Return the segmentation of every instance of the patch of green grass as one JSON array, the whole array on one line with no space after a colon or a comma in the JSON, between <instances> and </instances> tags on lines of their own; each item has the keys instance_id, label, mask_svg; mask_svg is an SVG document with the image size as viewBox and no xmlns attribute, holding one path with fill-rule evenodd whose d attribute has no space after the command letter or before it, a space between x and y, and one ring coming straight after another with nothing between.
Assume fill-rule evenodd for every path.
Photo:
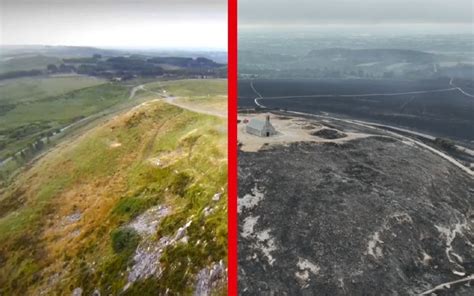
<instances>
[{"instance_id":1,"label":"patch of green grass","mask_svg":"<svg viewBox=\"0 0 474 296\"><path fill-rule=\"evenodd\" d=\"M103 254L101 259L93 270L87 263L87 260L77 264L82 267L80 267L78 276L71 279L69 284L68 295L75 287L81 287L83 290L83 294L90 295L98 288L104 295L106 290L108 294L116 295L120 294L127 281L124 272L129 264L134 250L131 248L124 251L116 253L111 249L111 253L107 252Z\"/></svg>"},{"instance_id":2,"label":"patch of green grass","mask_svg":"<svg viewBox=\"0 0 474 296\"><path fill-rule=\"evenodd\" d=\"M146 84L145 87L150 90L158 92L161 92L162 90L166 90L168 95L178 96L183 97L190 97L209 96L211 97L221 95L227 95L227 81L224 79L183 79L185 80L165 81L155 82Z\"/></svg>"},{"instance_id":3,"label":"patch of green grass","mask_svg":"<svg viewBox=\"0 0 474 296\"><path fill-rule=\"evenodd\" d=\"M173 179L171 184L170 185L171 192L179 196L183 196L186 190L188 185L192 182L192 177L187 174L183 172L179 172L179 173L173 175Z\"/></svg>"},{"instance_id":4,"label":"patch of green grass","mask_svg":"<svg viewBox=\"0 0 474 296\"><path fill-rule=\"evenodd\" d=\"M171 293L178 295L188 294L192 292L194 282L190 274L195 275L203 268L208 267L212 264L224 259L227 257L227 232L225 211L221 208L207 218L194 218L192 224L187 230L187 234L189 238L188 243L184 244L178 244L166 248L160 260L164 271L161 277L157 281L157 287L169 289Z\"/></svg>"},{"instance_id":5,"label":"patch of green grass","mask_svg":"<svg viewBox=\"0 0 474 296\"><path fill-rule=\"evenodd\" d=\"M86 117L92 115L126 100L128 97L128 88L117 84L108 83L103 85L94 86L72 91L56 96L50 96L24 103L17 104L15 108L0 116L0 138L4 148L0 150L0 158L4 157L8 154L14 153L26 147L34 141L43 137L45 133L52 131Z\"/></svg>"},{"instance_id":6,"label":"patch of green grass","mask_svg":"<svg viewBox=\"0 0 474 296\"><path fill-rule=\"evenodd\" d=\"M96 178L110 175L115 171L120 163L120 156L125 154L126 151L118 149L113 150L109 149L107 143L99 137L92 137L94 138L85 139L83 143L77 149L75 155L71 160L75 166L74 175L77 179L86 180L90 178ZM89 152L93 151L93 153Z\"/></svg>"},{"instance_id":7,"label":"patch of green grass","mask_svg":"<svg viewBox=\"0 0 474 296\"><path fill-rule=\"evenodd\" d=\"M131 168L128 179L129 187L137 189L137 195L144 191L162 193L166 187L171 176L171 170L168 168L163 168L151 166L146 163L140 163Z\"/></svg>"},{"instance_id":8,"label":"patch of green grass","mask_svg":"<svg viewBox=\"0 0 474 296\"><path fill-rule=\"evenodd\" d=\"M204 96L184 97L180 97L177 102L187 106L194 106L204 108L208 110L226 112L227 110L227 95L219 95L215 96Z\"/></svg>"},{"instance_id":9,"label":"patch of green grass","mask_svg":"<svg viewBox=\"0 0 474 296\"><path fill-rule=\"evenodd\" d=\"M62 176L57 176L49 182L43 185L36 195L34 203L25 205L19 209L8 214L0 219L0 240L3 240L12 235L24 232L25 230L34 231L38 225L37 220L48 210L47 206L51 199L69 184L72 180L67 174Z\"/></svg>"},{"instance_id":10,"label":"patch of green grass","mask_svg":"<svg viewBox=\"0 0 474 296\"><path fill-rule=\"evenodd\" d=\"M15 104L36 101L44 98L58 96L74 90L95 86L106 83L106 80L85 76L52 76L50 77L20 78L7 81L3 81L0 85L0 104Z\"/></svg>"},{"instance_id":11,"label":"patch of green grass","mask_svg":"<svg viewBox=\"0 0 474 296\"><path fill-rule=\"evenodd\" d=\"M126 218L127 221L137 216L158 202L158 199L149 198L145 197L124 197L117 203L112 211L112 215L116 215L117 216Z\"/></svg>"},{"instance_id":12,"label":"patch of green grass","mask_svg":"<svg viewBox=\"0 0 474 296\"><path fill-rule=\"evenodd\" d=\"M136 231L130 228L120 228L115 230L111 234L111 241L113 250L117 253L128 252L135 250L139 242L140 238Z\"/></svg>"},{"instance_id":13,"label":"patch of green grass","mask_svg":"<svg viewBox=\"0 0 474 296\"><path fill-rule=\"evenodd\" d=\"M4 128L24 125L22 124L38 121L44 121L65 123L69 123L75 119L83 116L87 116L118 103L128 98L128 88L117 84L108 83L101 85L72 91L62 95L34 101L29 104L21 104L3 116L0 120L0 122Z\"/></svg>"},{"instance_id":14,"label":"patch of green grass","mask_svg":"<svg viewBox=\"0 0 474 296\"><path fill-rule=\"evenodd\" d=\"M126 279L123 275L124 270L126 270L127 266L130 261L130 258L133 253L124 252L126 253L117 254L110 257L103 261L100 270L97 272L98 278L90 281L82 286L86 288L90 293L91 294L95 288L100 287L102 291L109 291L115 294L111 295L118 295L126 284ZM86 287L90 287L88 290Z\"/></svg>"},{"instance_id":15,"label":"patch of green grass","mask_svg":"<svg viewBox=\"0 0 474 296\"><path fill-rule=\"evenodd\" d=\"M39 279L42 264L40 260L42 255L42 249L39 241L40 229L42 225L42 218L51 210L47 207L56 194L70 184L71 180L70 176L65 175L57 177L44 185L36 194L34 203L29 203L10 213L0 219L0 239L2 243L0 246L0 252L8 254L7 260L8 264L0 268L0 291L6 295L26 295L28 287L34 285Z\"/></svg>"},{"instance_id":16,"label":"patch of green grass","mask_svg":"<svg viewBox=\"0 0 474 296\"><path fill-rule=\"evenodd\" d=\"M162 135L157 138L154 148L155 152L164 151L169 151L176 150L182 143L187 144L188 139L186 139L189 133L194 131L195 134L204 133L213 130L217 127L222 126L223 120L212 116L204 115L192 112L186 112L187 114L176 118L173 122L173 129L166 135ZM215 140L216 139L207 138L209 139L201 138L202 142ZM219 136L223 136L221 133Z\"/></svg>"}]
</instances>

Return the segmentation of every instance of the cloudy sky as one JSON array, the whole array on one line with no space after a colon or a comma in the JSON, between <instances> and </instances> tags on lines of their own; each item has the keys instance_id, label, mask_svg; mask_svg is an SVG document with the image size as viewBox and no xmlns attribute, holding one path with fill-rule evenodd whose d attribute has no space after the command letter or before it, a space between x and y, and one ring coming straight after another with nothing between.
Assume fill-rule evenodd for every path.
<instances>
[{"instance_id":1,"label":"cloudy sky","mask_svg":"<svg viewBox=\"0 0 474 296\"><path fill-rule=\"evenodd\" d=\"M37 44L60 45L77 45L107 47L185 49L227 49L227 0L93 0L0 0L0 44Z\"/></svg>"},{"instance_id":2,"label":"cloudy sky","mask_svg":"<svg viewBox=\"0 0 474 296\"><path fill-rule=\"evenodd\" d=\"M291 26L302 25L369 25L377 24L382 25L398 25L402 24L462 26L472 28L474 9L472 0L291 0L239 0L239 22L242 26L275 25Z\"/></svg>"}]
</instances>

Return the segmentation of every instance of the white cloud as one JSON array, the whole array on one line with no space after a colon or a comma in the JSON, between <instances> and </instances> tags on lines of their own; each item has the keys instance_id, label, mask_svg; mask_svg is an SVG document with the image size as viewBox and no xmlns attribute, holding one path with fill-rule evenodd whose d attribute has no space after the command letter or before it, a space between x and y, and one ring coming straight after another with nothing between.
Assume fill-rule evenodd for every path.
<instances>
[{"instance_id":1,"label":"white cloud","mask_svg":"<svg viewBox=\"0 0 474 296\"><path fill-rule=\"evenodd\" d=\"M44 1L35 1L3 2L1 9L1 33L0 44L31 44L74 45L113 47L205 49L227 49L227 11L225 3L221 0L201 0L191 1L187 0L171 1L91 1L73 2L57 1L49 1L47 6Z\"/></svg>"},{"instance_id":2,"label":"white cloud","mask_svg":"<svg viewBox=\"0 0 474 296\"><path fill-rule=\"evenodd\" d=\"M295 24L349 24L410 23L473 23L473 0L454 0L450 1L444 0L328 0L324 1L302 0L239 0L239 18L240 24L259 24L272 23Z\"/></svg>"}]
</instances>

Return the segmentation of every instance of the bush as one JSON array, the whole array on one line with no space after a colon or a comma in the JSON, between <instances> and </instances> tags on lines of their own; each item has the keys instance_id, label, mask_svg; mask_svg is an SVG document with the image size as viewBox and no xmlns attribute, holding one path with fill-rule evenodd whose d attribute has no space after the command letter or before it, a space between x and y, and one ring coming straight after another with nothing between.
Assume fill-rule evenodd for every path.
<instances>
[{"instance_id":1,"label":"bush","mask_svg":"<svg viewBox=\"0 0 474 296\"><path fill-rule=\"evenodd\" d=\"M190 183L192 181L192 177L191 177L185 173L181 172L175 175L174 176L171 185L171 191L175 194L181 196L183 196L185 192L186 188Z\"/></svg>"},{"instance_id":2,"label":"bush","mask_svg":"<svg viewBox=\"0 0 474 296\"><path fill-rule=\"evenodd\" d=\"M120 253L126 251L133 251L137 247L140 238L136 231L130 228L120 228L115 230L111 233L112 245L113 249L116 253Z\"/></svg>"},{"instance_id":3,"label":"bush","mask_svg":"<svg viewBox=\"0 0 474 296\"><path fill-rule=\"evenodd\" d=\"M116 205L112 211L113 214L120 216L124 216L130 219L135 217L153 205L153 200L139 197L127 197L120 200Z\"/></svg>"},{"instance_id":4,"label":"bush","mask_svg":"<svg viewBox=\"0 0 474 296\"><path fill-rule=\"evenodd\" d=\"M434 142L437 146L443 149L450 151L454 151L456 150L456 146L454 142L452 140L440 138L436 138Z\"/></svg>"}]
</instances>

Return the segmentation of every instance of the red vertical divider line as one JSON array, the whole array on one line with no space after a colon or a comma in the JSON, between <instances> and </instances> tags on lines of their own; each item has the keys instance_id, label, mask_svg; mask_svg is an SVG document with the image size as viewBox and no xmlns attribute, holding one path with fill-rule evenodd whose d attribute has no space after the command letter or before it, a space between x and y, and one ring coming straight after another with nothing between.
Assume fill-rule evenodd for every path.
<instances>
[{"instance_id":1,"label":"red vertical divider line","mask_svg":"<svg viewBox=\"0 0 474 296\"><path fill-rule=\"evenodd\" d=\"M237 295L238 291L238 268L237 264L238 242L237 192L238 187L237 184L237 0L228 0L228 295Z\"/></svg>"}]
</instances>

